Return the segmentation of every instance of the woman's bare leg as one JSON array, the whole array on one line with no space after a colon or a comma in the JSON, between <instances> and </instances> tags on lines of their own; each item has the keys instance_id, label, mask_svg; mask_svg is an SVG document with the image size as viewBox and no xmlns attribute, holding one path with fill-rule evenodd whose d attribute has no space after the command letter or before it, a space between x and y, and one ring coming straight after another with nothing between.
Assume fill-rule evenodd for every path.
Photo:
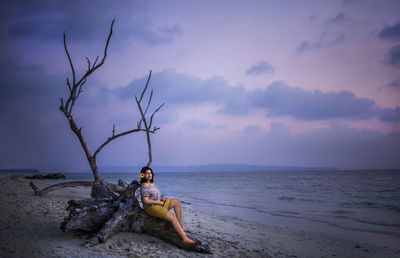
<instances>
[{"instance_id":1,"label":"woman's bare leg","mask_svg":"<svg viewBox=\"0 0 400 258\"><path fill-rule=\"evenodd\" d=\"M174 208L174 213L175 213L179 223L183 230L184 230L183 224L182 221L182 211L180 203L181 202L177 199L171 199L169 205L168 210Z\"/></svg>"},{"instance_id":2,"label":"woman's bare leg","mask_svg":"<svg viewBox=\"0 0 400 258\"><path fill-rule=\"evenodd\" d=\"M196 242L187 237L179 223L175 215L168 211L167 212L163 218L164 219L172 223L172 224L174 228L180 236L181 237L183 242L186 243L193 244Z\"/></svg>"}]
</instances>

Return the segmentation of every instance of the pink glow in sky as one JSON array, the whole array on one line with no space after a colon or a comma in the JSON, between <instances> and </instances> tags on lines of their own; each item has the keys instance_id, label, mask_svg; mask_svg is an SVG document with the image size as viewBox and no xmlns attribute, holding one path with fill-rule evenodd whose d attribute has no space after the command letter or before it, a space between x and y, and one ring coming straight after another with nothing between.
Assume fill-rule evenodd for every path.
<instances>
[{"instance_id":1,"label":"pink glow in sky","mask_svg":"<svg viewBox=\"0 0 400 258\"><path fill-rule=\"evenodd\" d=\"M88 167L78 141L69 129L66 120L58 109L59 99L67 94L65 78L70 75L69 66L62 46L62 34L65 29L72 58L80 74L86 67L85 55L93 59L102 52L110 23L116 17L114 31L105 65L90 78L75 110L75 116L81 125L92 151L110 135L113 123L120 131L135 127L138 116L133 97L143 86L149 70L154 71L150 86L155 90L154 105L167 102L154 122L162 128L153 138L155 165L240 164L299 166L329 166L341 168L400 168L400 136L400 1L354 1L91 1L1 1L0 61L2 82L0 87L1 155L0 168L35 168L47 170L77 171ZM99 164L105 166L120 166L141 165L146 163L146 148L144 135L127 136L107 146L99 157Z\"/></svg>"}]
</instances>

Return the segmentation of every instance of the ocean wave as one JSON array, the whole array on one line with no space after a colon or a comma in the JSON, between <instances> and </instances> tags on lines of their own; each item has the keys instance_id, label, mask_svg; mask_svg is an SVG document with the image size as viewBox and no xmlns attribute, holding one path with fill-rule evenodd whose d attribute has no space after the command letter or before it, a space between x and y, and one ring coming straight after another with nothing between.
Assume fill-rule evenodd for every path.
<instances>
[{"instance_id":1,"label":"ocean wave","mask_svg":"<svg viewBox=\"0 0 400 258\"><path fill-rule=\"evenodd\" d=\"M400 206L392 205L385 205L384 207L389 210L390 210L400 213Z\"/></svg>"},{"instance_id":2,"label":"ocean wave","mask_svg":"<svg viewBox=\"0 0 400 258\"><path fill-rule=\"evenodd\" d=\"M350 214L355 213L351 211L339 210L335 210L337 211L333 211L333 213L338 214Z\"/></svg>"},{"instance_id":3,"label":"ocean wave","mask_svg":"<svg viewBox=\"0 0 400 258\"><path fill-rule=\"evenodd\" d=\"M361 223L375 225L389 227L400 227L400 224L387 223L383 222L373 221L369 219L366 219L354 218L354 221Z\"/></svg>"},{"instance_id":4,"label":"ocean wave","mask_svg":"<svg viewBox=\"0 0 400 258\"><path fill-rule=\"evenodd\" d=\"M373 202L365 201L367 202L355 202L349 203L351 202L341 203L340 205L347 208L369 208L384 209L400 213L400 206L389 204L384 204Z\"/></svg>"},{"instance_id":5,"label":"ocean wave","mask_svg":"<svg viewBox=\"0 0 400 258\"><path fill-rule=\"evenodd\" d=\"M347 216L340 215L336 215L334 216L333 217L333 218L346 219L349 217Z\"/></svg>"},{"instance_id":6,"label":"ocean wave","mask_svg":"<svg viewBox=\"0 0 400 258\"><path fill-rule=\"evenodd\" d=\"M290 214L297 215L301 213L299 212L291 211L282 210L278 211L278 212L286 214Z\"/></svg>"},{"instance_id":7,"label":"ocean wave","mask_svg":"<svg viewBox=\"0 0 400 258\"><path fill-rule=\"evenodd\" d=\"M296 199L295 197L287 196L281 196L277 198L280 200L288 201L292 201Z\"/></svg>"},{"instance_id":8,"label":"ocean wave","mask_svg":"<svg viewBox=\"0 0 400 258\"><path fill-rule=\"evenodd\" d=\"M384 190L379 190L376 192L381 193L385 193L390 192L388 193L395 192L397 191L394 189L386 189Z\"/></svg>"}]
</instances>

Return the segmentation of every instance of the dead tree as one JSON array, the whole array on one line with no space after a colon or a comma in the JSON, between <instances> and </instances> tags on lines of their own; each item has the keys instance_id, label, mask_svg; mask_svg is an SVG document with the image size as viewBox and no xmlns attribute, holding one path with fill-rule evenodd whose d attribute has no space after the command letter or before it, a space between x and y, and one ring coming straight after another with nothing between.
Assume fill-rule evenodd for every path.
<instances>
[{"instance_id":1,"label":"dead tree","mask_svg":"<svg viewBox=\"0 0 400 258\"><path fill-rule=\"evenodd\" d=\"M83 181L66 182L53 185L40 190L34 183L30 182L35 194L40 196L57 189L78 186L91 186L91 199L79 201L71 200L67 209L70 211L69 216L65 218L61 225L62 231L81 231L95 235L88 242L87 246L89 247L105 241L115 234L121 231L129 232L144 233L158 237L181 248L200 252L211 253L208 247L192 237L197 243L190 245L184 244L169 222L149 216L143 211L134 195L140 184L135 180L129 185L121 180L116 184L105 181L100 175L97 163L97 156L104 147L112 141L120 137L137 132L145 132L148 146L148 166L152 165L152 153L150 135L161 129L153 125L154 115L163 107L164 102L151 114L149 119L146 118L153 96L153 89L151 92L145 109L142 108L142 102L150 81L151 75L150 71L146 84L139 98L135 96L136 103L141 117L136 128L116 134L114 125L110 136L92 153L89 148L82 133L82 127L78 126L73 117L72 111L75 104L83 90L84 85L91 74L104 64L107 56L107 50L113 31L114 19L111 24L103 55L99 63L99 55L92 64L90 59L86 57L87 63L87 69L81 78L77 79L74 66L67 47L65 31L63 35L64 47L72 73L72 79L65 79L69 90L68 100L61 99L60 110L68 120L71 129L78 139L89 163L94 178L93 182Z\"/></svg>"}]
</instances>

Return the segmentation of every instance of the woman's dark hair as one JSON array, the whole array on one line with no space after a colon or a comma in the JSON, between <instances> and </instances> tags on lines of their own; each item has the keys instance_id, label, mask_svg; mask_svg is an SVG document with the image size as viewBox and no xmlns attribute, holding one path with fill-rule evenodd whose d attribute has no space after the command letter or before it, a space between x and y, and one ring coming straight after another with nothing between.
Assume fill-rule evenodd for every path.
<instances>
[{"instance_id":1,"label":"woman's dark hair","mask_svg":"<svg viewBox=\"0 0 400 258\"><path fill-rule=\"evenodd\" d=\"M154 175L153 170L148 166L146 166L141 169L141 173L145 174L146 171L149 170L151 171L152 177L150 181L152 184L154 180ZM143 182L147 182L148 181L144 178L141 178L140 184L145 183Z\"/></svg>"}]
</instances>

